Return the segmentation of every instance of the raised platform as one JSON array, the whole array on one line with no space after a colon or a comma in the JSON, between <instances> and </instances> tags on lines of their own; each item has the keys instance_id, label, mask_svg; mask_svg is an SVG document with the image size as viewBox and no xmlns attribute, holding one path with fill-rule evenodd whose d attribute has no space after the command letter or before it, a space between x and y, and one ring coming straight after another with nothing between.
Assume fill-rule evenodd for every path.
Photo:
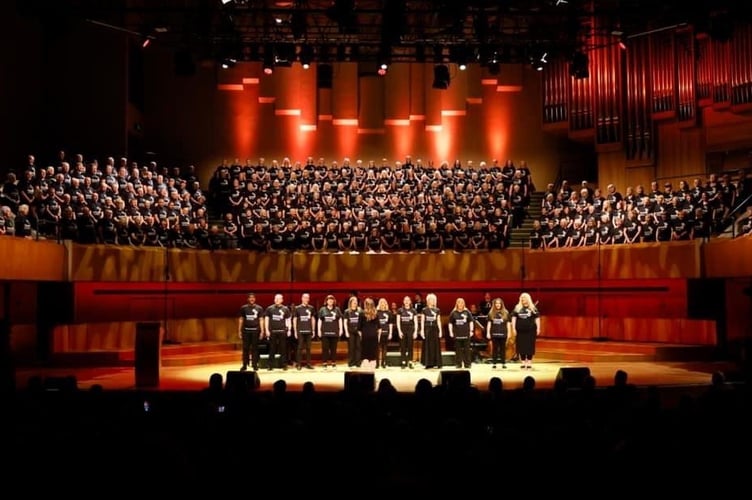
<instances>
[{"instance_id":1,"label":"raised platform","mask_svg":"<svg viewBox=\"0 0 752 500\"><path fill-rule=\"evenodd\" d=\"M658 343L623 342L597 339L591 340L540 338L537 344L536 360L540 362L551 361L571 363L618 362L634 362L711 361L717 358L715 346L681 345ZM163 344L161 350L162 366L192 366L236 362L241 361L240 344L231 342L200 342L198 343ZM53 356L52 361L53 366L132 366L136 360L134 350L121 350L119 351L99 351L58 353ZM314 342L312 346L312 355L315 363L320 357L320 342ZM338 360L345 360L347 347L343 340L338 347ZM480 353L482 361L486 361L491 350Z\"/></svg>"}]
</instances>

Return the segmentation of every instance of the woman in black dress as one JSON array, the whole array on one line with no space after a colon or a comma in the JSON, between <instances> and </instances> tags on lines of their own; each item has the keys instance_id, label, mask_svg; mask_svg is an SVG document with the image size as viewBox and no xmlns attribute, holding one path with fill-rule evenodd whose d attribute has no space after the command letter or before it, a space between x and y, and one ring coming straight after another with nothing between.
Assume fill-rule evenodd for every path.
<instances>
[{"instance_id":1,"label":"woman in black dress","mask_svg":"<svg viewBox=\"0 0 752 500\"><path fill-rule=\"evenodd\" d=\"M360 322L359 327L359 331L362 339L361 348L361 358L370 362L375 362L378 355L380 325L375 303L373 299L369 297L364 300L363 310L359 317Z\"/></svg>"},{"instance_id":2,"label":"woman in black dress","mask_svg":"<svg viewBox=\"0 0 752 500\"><path fill-rule=\"evenodd\" d=\"M441 346L442 330L440 312L437 306L437 298L435 294L431 293L426 296L426 305L422 310L423 319L422 323L422 336L424 339L424 344L422 352L422 363L425 368L442 368Z\"/></svg>"},{"instance_id":3,"label":"woman in black dress","mask_svg":"<svg viewBox=\"0 0 752 500\"><path fill-rule=\"evenodd\" d=\"M536 306L528 293L521 293L519 300L512 313L512 327L514 332L516 332L516 345L517 351L521 364L521 369L532 370L532 362L535 352L536 339L540 332L540 314Z\"/></svg>"}]
</instances>

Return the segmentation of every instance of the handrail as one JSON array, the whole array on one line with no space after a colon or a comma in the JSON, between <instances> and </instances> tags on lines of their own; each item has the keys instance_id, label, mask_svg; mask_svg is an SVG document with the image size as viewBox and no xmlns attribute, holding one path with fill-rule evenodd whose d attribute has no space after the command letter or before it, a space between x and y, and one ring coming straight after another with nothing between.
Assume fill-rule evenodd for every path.
<instances>
[{"instance_id":1,"label":"handrail","mask_svg":"<svg viewBox=\"0 0 752 500\"><path fill-rule=\"evenodd\" d=\"M727 215L724 219L722 223L723 231L730 225L732 226L732 237L736 237L737 227L737 221L735 215L742 212L752 201L752 193L750 193L744 200L736 205Z\"/></svg>"}]
</instances>

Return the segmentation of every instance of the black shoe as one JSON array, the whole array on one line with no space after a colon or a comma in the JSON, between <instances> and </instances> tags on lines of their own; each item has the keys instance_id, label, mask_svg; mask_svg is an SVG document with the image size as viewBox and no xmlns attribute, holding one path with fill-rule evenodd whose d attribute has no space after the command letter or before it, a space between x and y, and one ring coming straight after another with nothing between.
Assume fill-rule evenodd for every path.
<instances>
[{"instance_id":1,"label":"black shoe","mask_svg":"<svg viewBox=\"0 0 752 500\"><path fill-rule=\"evenodd\" d=\"M308 364L306 366L307 369L311 369L311 370L315 368L312 365Z\"/></svg>"},{"instance_id":2,"label":"black shoe","mask_svg":"<svg viewBox=\"0 0 752 500\"><path fill-rule=\"evenodd\" d=\"M506 369L506 367L507 369L506 364L502 364L502 369Z\"/></svg>"},{"instance_id":3,"label":"black shoe","mask_svg":"<svg viewBox=\"0 0 752 500\"><path fill-rule=\"evenodd\" d=\"M492 367L492 369L496 369L496 364L493 364Z\"/></svg>"},{"instance_id":4,"label":"black shoe","mask_svg":"<svg viewBox=\"0 0 752 500\"><path fill-rule=\"evenodd\" d=\"M243 372L247 371L247 365L243 365L240 369L241 372Z\"/></svg>"}]
</instances>

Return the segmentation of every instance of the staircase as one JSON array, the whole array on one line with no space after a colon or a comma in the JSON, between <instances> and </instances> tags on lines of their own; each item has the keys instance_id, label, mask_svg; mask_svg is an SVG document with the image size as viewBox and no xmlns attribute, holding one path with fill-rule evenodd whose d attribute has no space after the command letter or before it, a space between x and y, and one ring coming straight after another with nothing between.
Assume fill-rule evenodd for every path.
<instances>
[{"instance_id":1,"label":"staircase","mask_svg":"<svg viewBox=\"0 0 752 500\"><path fill-rule=\"evenodd\" d=\"M541 217L541 208L544 192L540 191L531 194L528 210L528 216L524 221L522 227L510 229L509 246L511 248L527 248L529 243L529 235L533 225L533 221Z\"/></svg>"}]
</instances>

